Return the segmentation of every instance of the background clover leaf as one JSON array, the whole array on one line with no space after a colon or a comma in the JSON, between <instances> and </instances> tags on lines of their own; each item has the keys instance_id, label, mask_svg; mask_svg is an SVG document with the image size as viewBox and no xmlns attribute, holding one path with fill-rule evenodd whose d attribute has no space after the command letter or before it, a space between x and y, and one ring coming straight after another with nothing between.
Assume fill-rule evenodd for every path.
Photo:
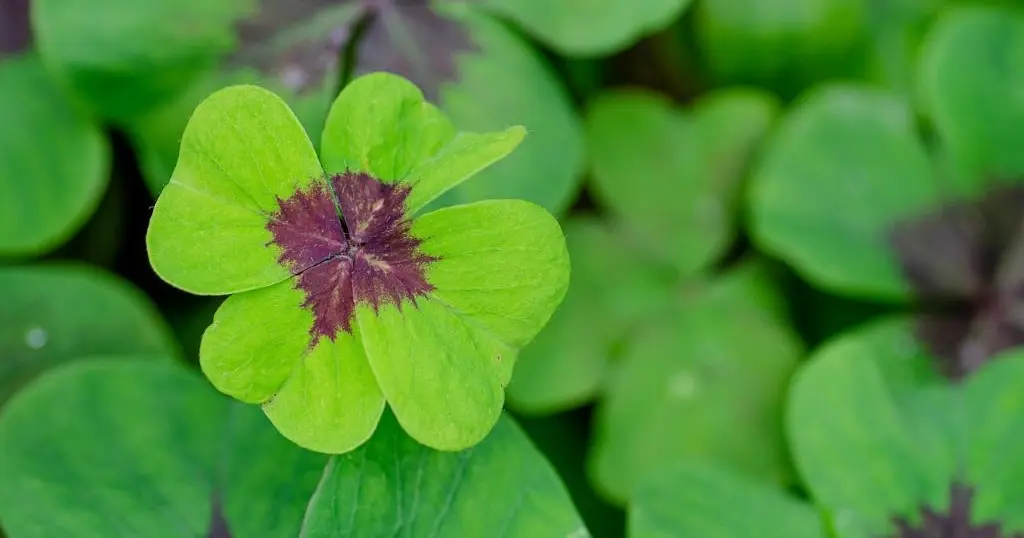
<instances>
[{"instance_id":1,"label":"background clover leaf","mask_svg":"<svg viewBox=\"0 0 1024 538\"><path fill-rule=\"evenodd\" d=\"M899 219L909 218L938 205L948 192L936 179L924 148L913 133L910 112L905 103L891 94L873 89L842 86L825 86L802 97L772 135L752 178L749 200L752 238L763 250L788 260L807 280L831 290L892 300L906 298L911 291L889 246L891 229Z\"/></svg>"},{"instance_id":2,"label":"background clover leaf","mask_svg":"<svg viewBox=\"0 0 1024 538\"><path fill-rule=\"evenodd\" d=\"M801 344L776 315L771 313L745 289L740 276L711 283L705 288L674 292L681 295L671 306L651 316L625 344L620 364L616 365L596 410L595 438L588 459L588 470L596 486L610 499L622 503L631 499L637 485L672 462L697 461L727 465L769 483L781 484L791 480L781 429L782 409L787 383L803 350ZM741 330L745 338L729 337Z\"/></svg>"},{"instance_id":3,"label":"background clover leaf","mask_svg":"<svg viewBox=\"0 0 1024 538\"><path fill-rule=\"evenodd\" d=\"M267 227L270 213L276 209L278 197L287 197L324 175L317 156L299 121L279 97L259 87L242 85L219 90L203 101L193 114L183 136L181 154L170 182L157 201L147 234L147 248L154 270L164 279L178 287L197 294L223 294L254 289L281 281L291 275L278 261L278 252L267 245L273 237Z\"/></svg>"},{"instance_id":4,"label":"background clover leaf","mask_svg":"<svg viewBox=\"0 0 1024 538\"><path fill-rule=\"evenodd\" d=\"M0 293L5 298L0 305L0 405L42 372L82 356L103 355L112 357L146 355L178 357L181 352L168 327L148 297L121 277L79 262L52 262L30 265L0 267Z\"/></svg>"},{"instance_id":5,"label":"background clover leaf","mask_svg":"<svg viewBox=\"0 0 1024 538\"><path fill-rule=\"evenodd\" d=\"M194 0L157 0L141 3L130 0L107 0L86 4L64 0L39 0L32 2L32 19L39 50L64 86L73 88L75 97L98 116L124 125L130 124L133 118L171 101L208 71L232 44L231 23L249 3L243 0L216 1Z\"/></svg>"},{"instance_id":6,"label":"background clover leaf","mask_svg":"<svg viewBox=\"0 0 1024 538\"><path fill-rule=\"evenodd\" d=\"M777 105L772 97L754 91L732 90L710 95L687 114L674 109L669 101L650 92L624 90L603 94L590 103L586 119L588 143L592 149L591 164L595 199L625 226L636 243L686 273L703 269L721 257L734 241L736 230L735 214L743 178L754 147L766 133L775 116Z\"/></svg>"},{"instance_id":7,"label":"background clover leaf","mask_svg":"<svg viewBox=\"0 0 1024 538\"><path fill-rule=\"evenodd\" d=\"M10 538L68 535L87 537L154 536L166 534L217 536L212 529L222 527L221 536L268 536L297 535L303 520L303 510L320 477L326 457L303 450L277 434L256 409L221 398L188 369L159 358L113 359L100 356L83 359L46 373L8 403L0 420L0 515Z\"/></svg>"},{"instance_id":8,"label":"background clover leaf","mask_svg":"<svg viewBox=\"0 0 1024 538\"><path fill-rule=\"evenodd\" d=\"M502 417L486 440L471 449L457 453L431 451L406 435L392 415L386 413L372 439L357 451L331 458L307 512L302 538L381 538L393 536L434 536L438 538L460 538L470 536L500 536L510 538L548 536L587 538L591 536L573 506L568 493L554 471L511 418Z\"/></svg>"},{"instance_id":9,"label":"background clover leaf","mask_svg":"<svg viewBox=\"0 0 1024 538\"><path fill-rule=\"evenodd\" d=\"M931 119L944 147L949 153L957 173L971 178L992 176L1006 178L1024 173L1024 156L1019 150L1021 138L1024 134L1024 103L1014 89L1024 83L1024 70L1020 67L1024 49L1024 20L1015 10L980 6L962 6L944 13L931 30L921 52L922 58L919 66L920 90L923 110ZM970 83L961 75L968 67L971 71Z\"/></svg>"},{"instance_id":10,"label":"background clover leaf","mask_svg":"<svg viewBox=\"0 0 1024 538\"><path fill-rule=\"evenodd\" d=\"M514 21L549 46L569 56L603 56L626 47L644 35L661 30L668 26L690 6L690 0L588 0L563 3L553 6L542 0L485 0L483 6Z\"/></svg>"},{"instance_id":11,"label":"background clover leaf","mask_svg":"<svg viewBox=\"0 0 1024 538\"><path fill-rule=\"evenodd\" d=\"M99 128L70 103L50 78L36 52L7 57L0 52L0 115L10 127L0 130L0 151L5 156L0 161L0 177L12 179L0 182L0 257L27 257L46 253L70 239L96 209L105 190L110 167L110 149Z\"/></svg>"},{"instance_id":12,"label":"background clover leaf","mask_svg":"<svg viewBox=\"0 0 1024 538\"><path fill-rule=\"evenodd\" d=\"M629 538L674 538L684 536L716 536L738 538L760 538L765 536L799 538L825 538L826 534L823 522L812 506L786 494L781 490L751 479L743 474L713 465L695 465L677 466L647 480L638 489L629 507Z\"/></svg>"},{"instance_id":13,"label":"background clover leaf","mask_svg":"<svg viewBox=\"0 0 1024 538\"><path fill-rule=\"evenodd\" d=\"M956 414L943 415L953 407L934 405L901 406L900 401L921 395L899 390L899 384L890 384L878 365L894 357L873 353L871 341L879 336L863 338L845 338L819 350L793 380L787 411L787 429L797 469L817 503L852 527L876 533L886 533L894 516L911 516L919 506L936 506L943 502L956 471L957 452L951 452L953 436L942 436L941 430L946 420L956 423ZM954 396L939 394L938 399Z\"/></svg>"}]
</instances>

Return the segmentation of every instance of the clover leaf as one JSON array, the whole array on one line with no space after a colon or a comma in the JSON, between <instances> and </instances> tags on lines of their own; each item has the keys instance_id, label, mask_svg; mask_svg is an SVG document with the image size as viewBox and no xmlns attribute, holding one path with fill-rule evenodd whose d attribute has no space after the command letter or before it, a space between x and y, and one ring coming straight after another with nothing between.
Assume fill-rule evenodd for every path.
<instances>
[{"instance_id":1,"label":"clover leaf","mask_svg":"<svg viewBox=\"0 0 1024 538\"><path fill-rule=\"evenodd\" d=\"M173 339L170 330L146 295L122 278L94 267L79 263L51 262L0 268L0 293L5 298L0 305L0 405L43 371L83 356L99 355L112 356L153 355L177 357L182 353Z\"/></svg>"},{"instance_id":2,"label":"clover leaf","mask_svg":"<svg viewBox=\"0 0 1024 538\"><path fill-rule=\"evenodd\" d=\"M390 538L395 536L450 538L502 536L509 538L532 538L542 536L573 538L589 538L590 534L573 505L568 492L553 468L511 418L503 416L485 440L473 448L457 453L435 451L421 445L406 435L390 413L386 413L371 440L355 451L331 458L307 510L301 538Z\"/></svg>"},{"instance_id":3,"label":"clover leaf","mask_svg":"<svg viewBox=\"0 0 1024 538\"><path fill-rule=\"evenodd\" d=\"M160 356L115 357L86 355L44 374L9 401L0 420L0 517L9 538L56 536L99 538L143 536L274 537L299 535L305 509L328 460L324 455L306 451L277 434L258 410L220 395L190 369Z\"/></svg>"},{"instance_id":4,"label":"clover leaf","mask_svg":"<svg viewBox=\"0 0 1024 538\"><path fill-rule=\"evenodd\" d=\"M375 72L351 82L332 105L322 137L322 164L294 115L274 93L254 86L234 86L214 93L198 106L185 130L180 157L171 180L157 201L146 238L152 266L165 281L194 294L232 295L222 304L202 339L200 361L204 372L217 389L242 401L259 404L283 434L304 447L325 452L342 453L361 445L374 430L386 402L412 438L435 449L458 450L477 444L498 420L518 349L534 338L561 300L568 285L569 259L558 221L539 206L515 199L483 201L420 214L420 210L439 195L511 152L525 135L522 127L489 134L459 133L413 84L396 75Z\"/></svg>"},{"instance_id":5,"label":"clover leaf","mask_svg":"<svg viewBox=\"0 0 1024 538\"><path fill-rule=\"evenodd\" d=\"M565 55L593 57L610 55L633 44L645 35L664 29L683 14L691 4L691 0L589 0L570 2L551 3L544 0L484 0L485 7L511 19L548 46Z\"/></svg>"},{"instance_id":6,"label":"clover leaf","mask_svg":"<svg viewBox=\"0 0 1024 538\"><path fill-rule=\"evenodd\" d=\"M107 186L111 154L109 145L100 128L75 107L51 78L42 60L33 48L28 5L15 2L0 7L0 116L6 120L0 130L0 232L0 257L20 257L37 256L50 252L72 237L96 210Z\"/></svg>"},{"instance_id":7,"label":"clover leaf","mask_svg":"<svg viewBox=\"0 0 1024 538\"><path fill-rule=\"evenodd\" d=\"M898 360L916 360L913 345L888 348L877 344L914 341L899 336L901 322L891 322L866 332L860 337L844 336L820 349L794 378L787 407L788 438L795 464L811 498L805 503L780 490L714 465L677 465L641 483L629 509L629 537L634 538L719 535L739 538L761 536L861 538L884 536L911 538L954 536L969 538L1020 536L1024 528L1020 466L1009 465L998 454L1007 447L1017 445L1024 427L1024 355L1019 350L1005 353L979 370L961 386L897 376L889 363Z\"/></svg>"}]
</instances>

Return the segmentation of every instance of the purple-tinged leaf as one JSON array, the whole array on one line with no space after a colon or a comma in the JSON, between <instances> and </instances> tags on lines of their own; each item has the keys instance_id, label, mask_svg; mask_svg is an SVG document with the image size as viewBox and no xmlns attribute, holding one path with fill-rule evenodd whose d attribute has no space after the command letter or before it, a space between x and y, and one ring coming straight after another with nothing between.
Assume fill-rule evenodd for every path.
<instances>
[{"instance_id":1,"label":"purple-tinged leaf","mask_svg":"<svg viewBox=\"0 0 1024 538\"><path fill-rule=\"evenodd\" d=\"M32 36L29 12L29 0L0 0L0 58L21 53L30 48L32 40Z\"/></svg>"}]
</instances>

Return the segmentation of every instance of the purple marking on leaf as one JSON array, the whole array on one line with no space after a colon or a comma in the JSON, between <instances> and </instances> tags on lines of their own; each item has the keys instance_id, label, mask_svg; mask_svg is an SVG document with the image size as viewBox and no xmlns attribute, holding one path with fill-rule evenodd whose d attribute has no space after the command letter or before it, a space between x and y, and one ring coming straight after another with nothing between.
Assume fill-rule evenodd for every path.
<instances>
[{"instance_id":1,"label":"purple marking on leaf","mask_svg":"<svg viewBox=\"0 0 1024 538\"><path fill-rule=\"evenodd\" d=\"M11 56L27 51L30 47L32 40L30 17L29 0L0 0L0 58Z\"/></svg>"},{"instance_id":2,"label":"purple marking on leaf","mask_svg":"<svg viewBox=\"0 0 1024 538\"><path fill-rule=\"evenodd\" d=\"M266 225L273 235L272 243L282 248L278 260L296 276L294 285L306 295L302 306L313 312L314 320L310 332L314 346L323 336L333 340L339 331L350 332L356 304L368 304L377 310L384 304L402 305L404 300L412 300L433 290L425 275L426 266L436 259L419 251L421 240L411 234L412 223L406 214L405 201L410 191L409 186L386 184L365 173L348 172L331 177L329 182L319 182L285 200L278 200L279 208ZM332 190L338 201L336 209Z\"/></svg>"},{"instance_id":3,"label":"purple marking on leaf","mask_svg":"<svg viewBox=\"0 0 1024 538\"><path fill-rule=\"evenodd\" d=\"M925 506L921 510L921 523L914 524L902 517L892 518L897 529L892 538L1024 538L1024 533L1011 533L1003 531L1001 524L993 522L982 524L973 523L972 512L973 488L960 483L953 483L950 488L949 506L942 512Z\"/></svg>"},{"instance_id":4,"label":"purple marking on leaf","mask_svg":"<svg viewBox=\"0 0 1024 538\"><path fill-rule=\"evenodd\" d=\"M347 245L332 197L325 182L316 180L306 192L301 192L284 201L278 198L279 210L273 215L267 226L274 238L271 242L280 245L283 251L277 260L282 264L289 268L293 274L297 274L346 250Z\"/></svg>"},{"instance_id":5,"label":"purple marking on leaf","mask_svg":"<svg viewBox=\"0 0 1024 538\"><path fill-rule=\"evenodd\" d=\"M400 305L403 298L414 298L434 289L425 279L424 267L435 259L418 251L421 241L410 233L412 222L405 215L405 201L410 191L408 186L383 183L364 173L346 173L332 177L332 184L338 196L340 208L346 222L353 259L353 288L357 302L367 302L377 309L385 303Z\"/></svg>"},{"instance_id":6,"label":"purple marking on leaf","mask_svg":"<svg viewBox=\"0 0 1024 538\"><path fill-rule=\"evenodd\" d=\"M926 302L933 301L952 307L952 311L940 316L925 315L918 321L917 334L922 343L941 363L942 370L954 380L963 379L1001 351L1024 344L1024 205L1024 186L1019 181L995 185L979 199L950 204L930 214L896 223L890 237L894 253L904 275L918 298Z\"/></svg>"},{"instance_id":7,"label":"purple marking on leaf","mask_svg":"<svg viewBox=\"0 0 1024 538\"><path fill-rule=\"evenodd\" d=\"M426 0L362 0L369 13L369 22L363 38L357 45L356 74L363 74L378 71L385 71L400 75L416 84L422 91L428 101L437 102L442 84L459 80L458 55L465 53L476 52L480 50L465 27L454 19L442 15Z\"/></svg>"}]
</instances>

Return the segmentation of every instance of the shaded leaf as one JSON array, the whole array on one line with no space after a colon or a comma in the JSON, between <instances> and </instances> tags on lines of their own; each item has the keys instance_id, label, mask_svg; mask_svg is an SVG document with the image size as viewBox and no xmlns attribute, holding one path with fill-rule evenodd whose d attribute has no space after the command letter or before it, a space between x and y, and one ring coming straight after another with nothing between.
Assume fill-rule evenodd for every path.
<instances>
[{"instance_id":1,"label":"shaded leaf","mask_svg":"<svg viewBox=\"0 0 1024 538\"><path fill-rule=\"evenodd\" d=\"M707 291L697 291L682 297L676 307L649 322L631 338L597 411L595 435L588 468L596 486L611 499L621 502L632 498L635 486L667 466L682 461L710 462L737 468L768 483L786 483L790 475L783 443L781 417L785 388L802 352L799 341L778 318L767 314L755 299L718 290L713 283ZM734 337L742 331L744 339Z\"/></svg>"},{"instance_id":2,"label":"shaded leaf","mask_svg":"<svg viewBox=\"0 0 1024 538\"><path fill-rule=\"evenodd\" d=\"M552 4L544 0L484 0L483 5L497 14L507 17L548 46L567 56L606 56L626 48L644 36L666 28L683 13L691 4L690 0L582 0Z\"/></svg>"},{"instance_id":3,"label":"shaded leaf","mask_svg":"<svg viewBox=\"0 0 1024 538\"><path fill-rule=\"evenodd\" d=\"M476 447L459 453L436 452L420 445L406 435L390 414L385 414L373 439L357 451L331 459L306 513L301 538L369 538L433 536L439 538L468 538L556 536L570 538L589 538L589 534L555 472L510 418L502 418L488 437Z\"/></svg>"},{"instance_id":4,"label":"shaded leaf","mask_svg":"<svg viewBox=\"0 0 1024 538\"><path fill-rule=\"evenodd\" d=\"M713 94L702 101L688 114L675 110L667 100L639 90L621 90L604 94L591 104L587 114L587 138L590 146L595 196L631 233L633 239L661 258L672 263L684 274L704 268L722 256L735 238L738 197L747 162L774 118L777 105L773 99L755 91L737 90Z\"/></svg>"},{"instance_id":5,"label":"shaded leaf","mask_svg":"<svg viewBox=\"0 0 1024 538\"><path fill-rule=\"evenodd\" d=\"M81 356L96 355L118 356L125 355L177 356L181 353L155 307L144 294L119 277L86 265L61 263L0 267L0 294L5 298L0 305L0 404L41 372Z\"/></svg>"},{"instance_id":6,"label":"shaded leaf","mask_svg":"<svg viewBox=\"0 0 1024 538\"><path fill-rule=\"evenodd\" d=\"M33 22L38 48L50 67L87 107L103 118L129 126L135 117L170 102L203 76L233 46L232 23L247 6L249 0L157 0L142 2L131 0L103 0L86 3L63 0L34 0L33 5Z\"/></svg>"},{"instance_id":7,"label":"shaded leaf","mask_svg":"<svg viewBox=\"0 0 1024 538\"><path fill-rule=\"evenodd\" d=\"M1019 148L1024 132L1024 103L1016 89L1024 83L1024 15L1019 9L976 6L961 6L949 10L937 21L923 45L918 72L922 107L933 123L942 143L953 159L956 171L970 179L985 176L1009 177L1024 173L1024 155ZM971 73L969 78L961 76L966 72Z\"/></svg>"},{"instance_id":8,"label":"shaded leaf","mask_svg":"<svg viewBox=\"0 0 1024 538\"><path fill-rule=\"evenodd\" d=\"M51 251L69 239L83 225L99 204L108 181L110 150L102 131L72 106L52 80L38 57L32 53L0 60L0 117L4 118L6 127L0 130L0 189L0 256L35 256Z\"/></svg>"},{"instance_id":9,"label":"shaded leaf","mask_svg":"<svg viewBox=\"0 0 1024 538\"><path fill-rule=\"evenodd\" d=\"M789 96L820 80L857 75L862 71L864 49L868 38L867 18L868 14L867 2L840 0L812 0L800 2L785 0L705 0L696 6L696 32L699 46L710 69L719 81L726 83L751 83L771 87Z\"/></svg>"},{"instance_id":10,"label":"shaded leaf","mask_svg":"<svg viewBox=\"0 0 1024 538\"><path fill-rule=\"evenodd\" d=\"M812 506L789 496L780 488L769 486L724 468L704 464L671 468L643 483L634 496L629 509L629 538L826 538L824 524Z\"/></svg>"},{"instance_id":11,"label":"shaded leaf","mask_svg":"<svg viewBox=\"0 0 1024 538\"><path fill-rule=\"evenodd\" d=\"M233 536L295 536L299 531L304 509L322 471L325 457L302 450L277 434L257 410L222 399L189 370L165 360L129 360L98 357L79 361L45 374L8 404L0 421L0 519L11 538L74 536L104 538L173 535L188 536L213 535L211 529L224 524Z\"/></svg>"}]
</instances>

